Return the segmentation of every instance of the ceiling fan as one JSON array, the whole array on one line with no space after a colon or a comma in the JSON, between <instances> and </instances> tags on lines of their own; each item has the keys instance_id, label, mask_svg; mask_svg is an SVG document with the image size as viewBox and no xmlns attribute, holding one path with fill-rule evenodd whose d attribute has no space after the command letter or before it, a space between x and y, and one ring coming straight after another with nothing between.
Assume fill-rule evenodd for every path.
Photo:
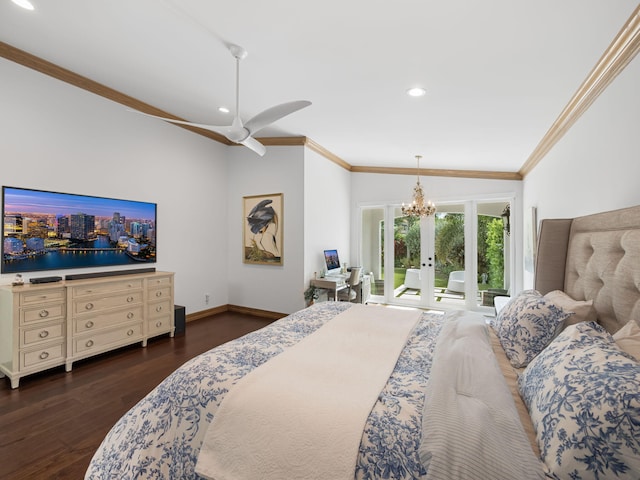
<instances>
[{"instance_id":1,"label":"ceiling fan","mask_svg":"<svg viewBox=\"0 0 640 480\"><path fill-rule=\"evenodd\" d=\"M135 110L130 110L140 114L177 124L193 126L215 132L224 136L229 140L237 144L241 144L249 148L261 156L265 155L266 147L253 137L255 133L269 125L286 116L310 105L311 101L294 101L281 104L271 107L256 115L243 124L239 114L239 81L240 61L246 57L248 53L245 49L237 45L231 44L228 49L236 60L236 101L235 116L230 126L216 126L171 119L149 114Z\"/></svg>"}]
</instances>

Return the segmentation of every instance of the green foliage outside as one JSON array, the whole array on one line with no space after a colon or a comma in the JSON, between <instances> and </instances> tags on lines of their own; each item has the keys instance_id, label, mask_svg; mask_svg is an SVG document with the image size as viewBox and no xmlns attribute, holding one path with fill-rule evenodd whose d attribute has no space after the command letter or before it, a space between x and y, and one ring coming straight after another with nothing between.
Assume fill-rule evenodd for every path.
<instances>
[{"instance_id":1,"label":"green foliage outside","mask_svg":"<svg viewBox=\"0 0 640 480\"><path fill-rule=\"evenodd\" d=\"M486 237L486 252L484 256L487 262L488 282L490 288L503 288L504 284L503 278L504 274L504 247L503 224L500 219L493 218L487 225Z\"/></svg>"},{"instance_id":2,"label":"green foliage outside","mask_svg":"<svg viewBox=\"0 0 640 480\"><path fill-rule=\"evenodd\" d=\"M464 214L448 213L446 214L436 214L435 223L436 234L435 253L435 286L445 288L448 281L448 276L451 271L464 270L465 259ZM502 288L504 280L504 252L503 225L500 218L478 215L478 289L483 290L489 288ZM405 269L410 268L419 268L420 262L420 220L410 217L397 217L394 222L394 289L404 282Z\"/></svg>"},{"instance_id":3,"label":"green foliage outside","mask_svg":"<svg viewBox=\"0 0 640 480\"><path fill-rule=\"evenodd\" d=\"M436 216L435 228L436 232L435 250L436 266L436 272L446 275L453 271L464 270L465 241L464 234L464 215L460 214L445 214Z\"/></svg>"}]
</instances>

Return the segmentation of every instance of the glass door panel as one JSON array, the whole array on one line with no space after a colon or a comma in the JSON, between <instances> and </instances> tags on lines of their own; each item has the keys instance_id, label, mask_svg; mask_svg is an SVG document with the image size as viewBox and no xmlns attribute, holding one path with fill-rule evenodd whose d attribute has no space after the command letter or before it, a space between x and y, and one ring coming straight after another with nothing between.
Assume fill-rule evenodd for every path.
<instances>
[{"instance_id":1,"label":"glass door panel","mask_svg":"<svg viewBox=\"0 0 640 480\"><path fill-rule=\"evenodd\" d=\"M435 215L434 242L435 263L433 295L431 297L432 306L465 308L467 289L466 283L469 276L465 267L465 203L438 205L438 210Z\"/></svg>"},{"instance_id":2,"label":"glass door panel","mask_svg":"<svg viewBox=\"0 0 640 480\"><path fill-rule=\"evenodd\" d=\"M384 225L385 207L367 207L362 209L361 226L361 254L363 270L363 274L368 273L372 275L371 284L371 295L370 302L375 303L383 303L385 298L384 295L384 280L385 276L384 261Z\"/></svg>"},{"instance_id":3,"label":"glass door panel","mask_svg":"<svg viewBox=\"0 0 640 480\"><path fill-rule=\"evenodd\" d=\"M418 306L423 304L423 287L422 258L423 236L420 218L403 216L400 207L393 207L393 280L392 287L393 303Z\"/></svg>"},{"instance_id":4,"label":"glass door panel","mask_svg":"<svg viewBox=\"0 0 640 480\"><path fill-rule=\"evenodd\" d=\"M505 212L506 207L510 205L509 201L478 202L477 211L477 259L478 287L479 293L477 306L493 307L493 297L500 295L506 295L510 284L509 272L510 258L510 248L509 235L505 229L505 225L502 216Z\"/></svg>"}]
</instances>

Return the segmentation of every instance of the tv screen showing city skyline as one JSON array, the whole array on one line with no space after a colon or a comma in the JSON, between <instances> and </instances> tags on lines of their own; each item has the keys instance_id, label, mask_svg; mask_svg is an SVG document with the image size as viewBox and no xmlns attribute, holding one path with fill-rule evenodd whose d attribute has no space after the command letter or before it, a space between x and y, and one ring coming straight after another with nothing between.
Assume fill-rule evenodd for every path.
<instances>
[{"instance_id":1,"label":"tv screen showing city skyline","mask_svg":"<svg viewBox=\"0 0 640 480\"><path fill-rule=\"evenodd\" d=\"M122 265L156 262L156 237L157 205L154 203L3 186L2 273L21 273L30 271Z\"/></svg>"}]
</instances>

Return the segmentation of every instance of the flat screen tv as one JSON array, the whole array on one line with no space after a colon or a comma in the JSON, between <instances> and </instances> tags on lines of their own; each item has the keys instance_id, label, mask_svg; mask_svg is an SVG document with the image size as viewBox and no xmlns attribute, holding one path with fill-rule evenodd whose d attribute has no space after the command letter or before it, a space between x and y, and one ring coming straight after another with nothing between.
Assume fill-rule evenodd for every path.
<instances>
[{"instance_id":1,"label":"flat screen tv","mask_svg":"<svg viewBox=\"0 0 640 480\"><path fill-rule=\"evenodd\" d=\"M131 265L156 263L156 235L157 205L153 203L3 186L2 197L3 222L2 227L2 273L21 273L37 271L121 265Z\"/></svg>"}]
</instances>

